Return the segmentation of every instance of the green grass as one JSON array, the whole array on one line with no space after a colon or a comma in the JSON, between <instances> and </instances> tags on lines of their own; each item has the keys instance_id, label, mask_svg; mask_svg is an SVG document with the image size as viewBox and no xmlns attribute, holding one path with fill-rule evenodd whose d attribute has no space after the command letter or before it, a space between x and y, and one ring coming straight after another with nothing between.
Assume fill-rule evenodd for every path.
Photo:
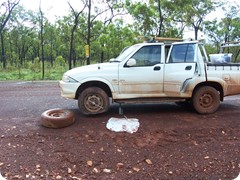
<instances>
[{"instance_id":1,"label":"green grass","mask_svg":"<svg viewBox=\"0 0 240 180\"><path fill-rule=\"evenodd\" d=\"M0 69L0 81L11 80L24 80L28 81L39 80L43 80L42 75L42 71L41 67L30 67L26 66L24 67L19 68L13 67L9 67L5 69L1 68ZM46 63L44 75L44 80L59 80L61 79L64 72L68 70L68 68L67 66L61 67L63 66L56 66L52 67Z\"/></svg>"}]
</instances>

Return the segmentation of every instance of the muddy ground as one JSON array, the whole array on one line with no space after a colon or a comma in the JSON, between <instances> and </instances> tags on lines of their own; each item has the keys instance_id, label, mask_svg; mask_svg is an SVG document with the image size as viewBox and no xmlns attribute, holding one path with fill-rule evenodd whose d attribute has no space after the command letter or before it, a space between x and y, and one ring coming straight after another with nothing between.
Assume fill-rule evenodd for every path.
<instances>
[{"instance_id":1,"label":"muddy ground","mask_svg":"<svg viewBox=\"0 0 240 180\"><path fill-rule=\"evenodd\" d=\"M78 110L77 101L61 98L57 82L0 82L0 172L7 179L129 179L211 179L235 179L240 171L240 96L226 98L216 113L209 115L198 115L192 109L178 106L173 103L168 103L141 105L123 105L125 117L138 119L140 123L138 131L132 134L124 132L112 132L106 128L106 124L111 117L123 117L118 114L118 106L113 105L107 114L90 117L83 116ZM55 129L46 128L40 125L40 117L43 112L53 108L71 109L75 114L75 123L67 128Z\"/></svg>"}]
</instances>

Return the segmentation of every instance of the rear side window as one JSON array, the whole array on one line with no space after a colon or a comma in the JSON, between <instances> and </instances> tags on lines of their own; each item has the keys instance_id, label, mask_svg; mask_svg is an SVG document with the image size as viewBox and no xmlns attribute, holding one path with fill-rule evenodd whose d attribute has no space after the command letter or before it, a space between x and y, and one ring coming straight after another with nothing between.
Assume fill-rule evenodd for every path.
<instances>
[{"instance_id":1,"label":"rear side window","mask_svg":"<svg viewBox=\"0 0 240 180\"><path fill-rule=\"evenodd\" d=\"M194 62L195 53L195 49L196 45L194 44L179 44L177 45L173 45L171 53L169 57L169 63L183 63Z\"/></svg>"}]
</instances>

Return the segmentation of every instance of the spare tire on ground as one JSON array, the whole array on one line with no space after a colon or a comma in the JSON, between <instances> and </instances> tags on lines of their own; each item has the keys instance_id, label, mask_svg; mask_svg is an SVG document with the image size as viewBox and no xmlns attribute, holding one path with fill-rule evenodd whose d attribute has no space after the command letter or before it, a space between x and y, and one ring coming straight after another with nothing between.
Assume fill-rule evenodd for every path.
<instances>
[{"instance_id":1,"label":"spare tire on ground","mask_svg":"<svg viewBox=\"0 0 240 180\"><path fill-rule=\"evenodd\" d=\"M74 114L73 112L69 110L59 109L51 109L42 113L41 118L41 125L50 128L61 128L69 126L73 124L75 120Z\"/></svg>"}]
</instances>

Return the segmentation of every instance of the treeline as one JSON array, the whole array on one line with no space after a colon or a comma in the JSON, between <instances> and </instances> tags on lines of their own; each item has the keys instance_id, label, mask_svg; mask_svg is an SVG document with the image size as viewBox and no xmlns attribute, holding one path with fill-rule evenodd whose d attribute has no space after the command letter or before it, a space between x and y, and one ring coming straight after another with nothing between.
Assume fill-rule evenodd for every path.
<instances>
[{"instance_id":1,"label":"treeline","mask_svg":"<svg viewBox=\"0 0 240 180\"><path fill-rule=\"evenodd\" d=\"M213 0L148 0L142 1L120 0L79 0L79 8L74 7L68 1L69 13L67 16L59 17L53 22L47 18L40 6L37 12L30 11L19 5L20 0L4 0L0 6L0 60L1 64L0 69L6 69L10 67L18 67L18 69L26 67L41 70L43 80L46 67L45 62L52 68L56 64L67 65L68 69L85 64L103 62L117 56L123 48L139 41L139 36L183 37L183 33L186 28L193 30L195 33L195 39L198 39L199 31L204 32L212 43L208 48L213 53L218 53L221 42L238 41L240 37L240 19L239 13L240 7L235 3L232 4L217 2ZM207 21L206 17L217 9L223 9L222 19L218 20ZM234 48L234 56L236 61L239 53L239 48ZM89 47L89 56L86 57L86 51Z\"/></svg>"}]
</instances>

